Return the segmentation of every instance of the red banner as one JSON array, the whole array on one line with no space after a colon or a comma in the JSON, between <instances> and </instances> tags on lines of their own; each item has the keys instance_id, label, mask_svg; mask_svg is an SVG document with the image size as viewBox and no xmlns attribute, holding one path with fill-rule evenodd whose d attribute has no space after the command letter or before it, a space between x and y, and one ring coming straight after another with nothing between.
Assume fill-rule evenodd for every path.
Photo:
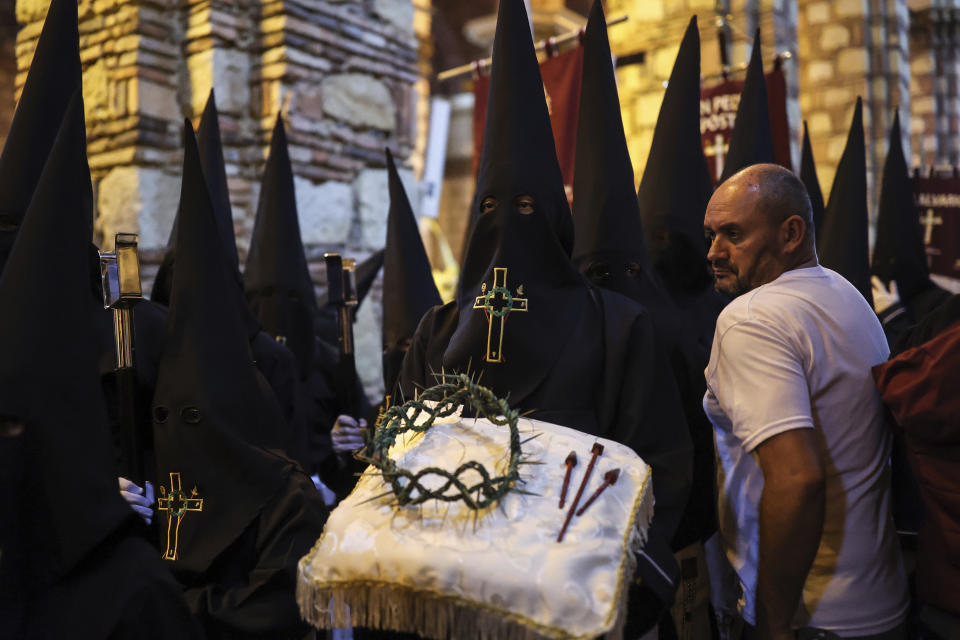
<instances>
[{"instance_id":1,"label":"red banner","mask_svg":"<svg viewBox=\"0 0 960 640\"><path fill-rule=\"evenodd\" d=\"M740 80L728 80L711 87L704 87L701 91L700 114L700 122L703 145L708 164L715 181L719 179L723 169L723 163L730 141L744 81ZM786 82L782 70L775 69L766 75L767 95L775 162L792 170L790 147L790 135L786 105Z\"/></svg>"},{"instance_id":2,"label":"red banner","mask_svg":"<svg viewBox=\"0 0 960 640\"><path fill-rule=\"evenodd\" d=\"M940 285L960 293L960 177L913 177L914 195L930 271ZM951 282L945 282L942 278L948 278Z\"/></svg>"},{"instance_id":3,"label":"red banner","mask_svg":"<svg viewBox=\"0 0 960 640\"><path fill-rule=\"evenodd\" d=\"M583 60L583 46L578 46L568 52L550 57L540 65L545 90L545 94L555 140L558 159L568 197L572 201L572 189L575 159L576 138ZM482 147L490 82L488 75L482 75L474 80L475 105L474 110L474 168L476 172Z\"/></svg>"}]
</instances>

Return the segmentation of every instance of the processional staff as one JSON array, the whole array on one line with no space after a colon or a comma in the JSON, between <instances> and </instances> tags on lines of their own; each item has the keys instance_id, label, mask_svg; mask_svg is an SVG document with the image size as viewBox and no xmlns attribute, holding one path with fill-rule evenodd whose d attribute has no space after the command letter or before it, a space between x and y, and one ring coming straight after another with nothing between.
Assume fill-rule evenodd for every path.
<instances>
[{"instance_id":1,"label":"processional staff","mask_svg":"<svg viewBox=\"0 0 960 640\"><path fill-rule=\"evenodd\" d=\"M359 415L363 410L357 394L357 374L354 347L353 324L355 310L358 304L355 280L355 259L345 258L336 253L325 253L324 257L327 269L328 291L328 301L338 308L338 330L339 361L338 368L339 396L344 403L343 409L353 415Z\"/></svg>"},{"instance_id":2,"label":"processional staff","mask_svg":"<svg viewBox=\"0 0 960 640\"><path fill-rule=\"evenodd\" d=\"M142 486L145 480L144 457L145 440L140 430L136 403L137 383L135 364L134 331L134 306L142 300L138 248L138 238L136 234L118 233L115 237L114 253L100 252L101 275L105 309L112 309L116 360L113 377L116 383L122 460L121 475Z\"/></svg>"}]
</instances>

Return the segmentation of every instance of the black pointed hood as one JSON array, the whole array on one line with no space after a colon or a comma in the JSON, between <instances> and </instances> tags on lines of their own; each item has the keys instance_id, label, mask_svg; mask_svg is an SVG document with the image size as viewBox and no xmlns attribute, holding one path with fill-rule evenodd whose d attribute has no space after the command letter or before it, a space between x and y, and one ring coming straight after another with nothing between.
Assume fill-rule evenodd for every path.
<instances>
[{"instance_id":1,"label":"black pointed hood","mask_svg":"<svg viewBox=\"0 0 960 640\"><path fill-rule=\"evenodd\" d=\"M703 233L703 215L714 188L703 152L700 130L700 43L696 17L689 23L679 50L662 103L643 177L637 194L644 231L645 241L651 264L655 266L671 291L699 292L712 285L712 277L706 258L707 249Z\"/></svg>"},{"instance_id":2,"label":"black pointed hood","mask_svg":"<svg viewBox=\"0 0 960 640\"><path fill-rule=\"evenodd\" d=\"M596 285L626 295L650 308L669 306L668 302L652 276L646 251L632 165L626 143L602 3L594 1L585 31L582 88L580 97L573 207L576 232L573 259L579 270ZM695 18L688 29L697 39Z\"/></svg>"},{"instance_id":3,"label":"black pointed hood","mask_svg":"<svg viewBox=\"0 0 960 640\"><path fill-rule=\"evenodd\" d=\"M419 233L417 222L391 153L387 148L386 152L389 180L390 206L387 224L387 234L384 256L383 311L382 332L384 389L390 394L400 373L403 356L422 316L432 307L442 304L442 300L434 282L431 266Z\"/></svg>"},{"instance_id":4,"label":"black pointed hood","mask_svg":"<svg viewBox=\"0 0 960 640\"><path fill-rule=\"evenodd\" d=\"M803 122L804 130L800 170L799 176L805 187L811 202L815 235L819 236L823 223L823 217L825 205L817 174L806 121Z\"/></svg>"},{"instance_id":5,"label":"black pointed hood","mask_svg":"<svg viewBox=\"0 0 960 640\"><path fill-rule=\"evenodd\" d=\"M876 226L876 240L872 260L872 272L888 284L891 279L897 282L900 297L904 302L931 286L920 225L913 198L913 190L903 150L899 114L895 112L889 140L888 152L884 166Z\"/></svg>"},{"instance_id":6,"label":"black pointed hood","mask_svg":"<svg viewBox=\"0 0 960 640\"><path fill-rule=\"evenodd\" d=\"M259 321L245 302L243 291L243 281L240 271L227 182L214 92L212 88L196 134L203 175L207 186L208 196L213 208L223 256L234 285L232 289L243 302L239 307L250 341L262 330ZM181 199L172 230L166 253L157 273L151 295L152 300L166 306L170 305L176 258L176 242L179 237L178 229L179 221L184 204Z\"/></svg>"},{"instance_id":7,"label":"black pointed hood","mask_svg":"<svg viewBox=\"0 0 960 640\"><path fill-rule=\"evenodd\" d=\"M380 249L356 266L355 276L358 302L356 309L359 310L370 291L379 273L385 262L385 249Z\"/></svg>"},{"instance_id":8,"label":"black pointed hood","mask_svg":"<svg viewBox=\"0 0 960 640\"><path fill-rule=\"evenodd\" d=\"M824 227L818 238L818 253L822 265L836 271L848 280L873 304L868 245L868 233L869 217L867 203L866 163L862 100L858 96L846 145L837 169L824 215Z\"/></svg>"},{"instance_id":9,"label":"black pointed hood","mask_svg":"<svg viewBox=\"0 0 960 640\"><path fill-rule=\"evenodd\" d=\"M731 137L720 180L722 182L745 167L760 163L775 163L766 82L763 69L760 32L758 28L755 34L752 51Z\"/></svg>"},{"instance_id":10,"label":"black pointed hood","mask_svg":"<svg viewBox=\"0 0 960 640\"><path fill-rule=\"evenodd\" d=\"M0 449L6 462L10 449L16 446L22 471L22 491L12 496L0 488L4 565L0 567L4 591L10 583L8 552L21 559L26 572L22 577L27 597L62 577L134 515L118 495L115 460L100 383L93 312L95 304L90 287L89 219L92 214L92 191L87 163L82 99L77 89L69 103L5 269L0 279L0 402L0 418L24 424L23 434L15 438L0 437ZM7 536L11 523L19 528L21 548ZM12 469L2 468L5 482Z\"/></svg>"},{"instance_id":11,"label":"black pointed hood","mask_svg":"<svg viewBox=\"0 0 960 640\"><path fill-rule=\"evenodd\" d=\"M512 403L519 403L532 392L553 367L561 351L556 347L570 339L571 327L579 326L591 301L589 289L569 258L573 245L573 224L559 167L538 64L523 0L503 0L500 4L494 45L486 124L473 208L481 213L472 230L455 298L459 310L458 323L442 359L445 370L481 373L484 384L502 397L509 392ZM503 326L502 342L490 339L491 325Z\"/></svg>"},{"instance_id":12,"label":"black pointed hood","mask_svg":"<svg viewBox=\"0 0 960 640\"><path fill-rule=\"evenodd\" d=\"M288 152L286 135L282 117L278 113L262 182L257 212L244 274L244 282L247 300L251 309L266 332L286 344L296 357L301 377L307 376L311 367L314 351L314 321L317 310L313 284L309 271L301 238L292 169Z\"/></svg>"},{"instance_id":13,"label":"black pointed hood","mask_svg":"<svg viewBox=\"0 0 960 640\"><path fill-rule=\"evenodd\" d=\"M0 154L0 273L13 245L19 226L30 203L72 95L81 88L81 66L78 43L78 12L76 0L53 0L50 4L45 20L3 150Z\"/></svg>"},{"instance_id":14,"label":"black pointed hood","mask_svg":"<svg viewBox=\"0 0 960 640\"><path fill-rule=\"evenodd\" d=\"M203 175L193 131L188 120L184 128L185 144L180 213L176 243L177 260L165 341L153 403L154 437L159 485L164 487L157 516L164 526L171 511L162 509L165 499L170 499L179 477L181 491L203 510L185 513L179 529L178 558L170 561L175 572L199 573L207 569L211 561L240 535L283 481L284 459L266 449L277 448L285 425L278 402L253 363L231 271L223 251L212 204ZM166 547L166 527L162 526L161 546Z\"/></svg>"},{"instance_id":15,"label":"black pointed hood","mask_svg":"<svg viewBox=\"0 0 960 640\"><path fill-rule=\"evenodd\" d=\"M584 59L578 118L575 165L573 216L576 230L573 259L582 269L581 261L592 254L612 252L630 254L644 265L647 261L633 172L622 123L619 100L607 32L607 26L601 3L594 1L584 35Z\"/></svg>"},{"instance_id":16,"label":"black pointed hood","mask_svg":"<svg viewBox=\"0 0 960 640\"><path fill-rule=\"evenodd\" d=\"M233 267L239 280L239 263L225 168L214 89L211 89L196 134L203 172L214 211L223 249L224 256ZM176 242L180 212L179 207L171 231L165 255L155 279L151 295L153 301L169 307L172 284Z\"/></svg>"},{"instance_id":17,"label":"black pointed hood","mask_svg":"<svg viewBox=\"0 0 960 640\"><path fill-rule=\"evenodd\" d=\"M197 131L197 142L202 166L226 257L236 271L239 279L239 261L236 243L223 150L214 90L211 88Z\"/></svg>"}]
</instances>

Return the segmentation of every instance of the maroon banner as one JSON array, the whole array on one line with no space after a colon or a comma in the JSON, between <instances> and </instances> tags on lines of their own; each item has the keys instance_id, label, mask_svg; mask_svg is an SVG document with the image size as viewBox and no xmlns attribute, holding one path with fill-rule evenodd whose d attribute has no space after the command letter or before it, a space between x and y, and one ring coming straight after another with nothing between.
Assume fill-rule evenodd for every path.
<instances>
[{"instance_id":1,"label":"maroon banner","mask_svg":"<svg viewBox=\"0 0 960 640\"><path fill-rule=\"evenodd\" d=\"M572 201L572 189L575 159L575 150L583 60L583 46L578 46L568 52L548 58L540 66L546 98L556 145L557 155L568 199ZM475 107L473 120L474 128L474 169L477 169L482 148L490 81L488 75L482 75L474 80Z\"/></svg>"},{"instance_id":2,"label":"maroon banner","mask_svg":"<svg viewBox=\"0 0 960 640\"><path fill-rule=\"evenodd\" d=\"M914 195L929 266L932 275L951 279L960 287L960 177L913 177Z\"/></svg>"},{"instance_id":3,"label":"maroon banner","mask_svg":"<svg viewBox=\"0 0 960 640\"><path fill-rule=\"evenodd\" d=\"M722 173L724 159L727 152L744 83L742 80L728 80L714 86L701 88L700 122L703 145L709 167L716 183ZM782 70L775 69L766 75L767 94L775 161L779 164L792 170L792 163L790 149L790 133L786 105L786 82Z\"/></svg>"}]
</instances>

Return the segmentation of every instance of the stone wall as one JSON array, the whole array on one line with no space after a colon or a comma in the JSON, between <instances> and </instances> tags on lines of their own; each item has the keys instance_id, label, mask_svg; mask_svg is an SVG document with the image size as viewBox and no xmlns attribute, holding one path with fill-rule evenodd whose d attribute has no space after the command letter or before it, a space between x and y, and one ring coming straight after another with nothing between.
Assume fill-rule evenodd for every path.
<instances>
[{"instance_id":1,"label":"stone wall","mask_svg":"<svg viewBox=\"0 0 960 640\"><path fill-rule=\"evenodd\" d=\"M97 233L108 247L116 230L139 232L145 259L144 276L148 288L169 233L178 202L183 117L198 120L211 87L216 93L236 232L242 258L248 244L257 202L259 181L277 111L285 112L302 231L316 284L323 285L322 253L335 250L361 260L384 245L388 202L384 147L389 145L400 163L420 166L423 144L417 137L418 123L426 118L421 48L429 40L430 14L427 0L380 0L81 0L79 12L89 156L97 204ZM357 319L358 367L371 395L380 388L380 316L378 283ZM22 26L17 37L18 87L23 84L49 0L17 0L17 19ZM411 169L403 170L411 195L417 194Z\"/></svg>"},{"instance_id":2,"label":"stone wall","mask_svg":"<svg viewBox=\"0 0 960 640\"><path fill-rule=\"evenodd\" d=\"M627 13L629 21L621 25L611 27L609 34L614 54L621 58L644 52L644 62L621 67L617 73L625 128L637 183L641 179L663 96L685 28L692 15L697 15L701 39L701 71L706 85L721 81L720 40L716 23L716 0L608 0L607 9L610 18ZM796 48L796 3L749 0L724 0L725 11L730 17L726 34L728 56L732 67L743 66L749 58L752 35L758 26L761 30L767 71L772 68L774 52L790 51L794 55ZM797 100L797 68L791 59L783 65L788 87L788 111L792 134L797 134L799 125L799 108ZM799 162L799 145L794 143L793 156ZM743 79L743 71L732 72L731 77Z\"/></svg>"}]
</instances>

